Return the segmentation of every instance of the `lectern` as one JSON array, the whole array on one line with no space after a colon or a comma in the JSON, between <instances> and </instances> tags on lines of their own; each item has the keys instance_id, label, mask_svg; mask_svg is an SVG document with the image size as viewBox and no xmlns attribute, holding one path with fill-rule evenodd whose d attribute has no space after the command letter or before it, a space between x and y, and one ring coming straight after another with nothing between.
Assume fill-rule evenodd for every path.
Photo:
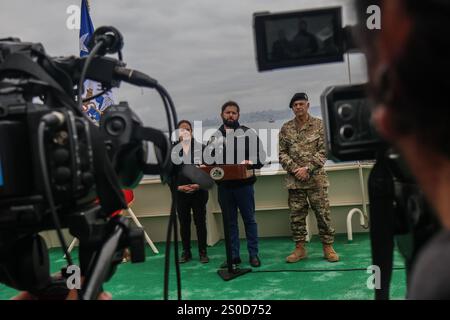
<instances>
[{"instance_id":1,"label":"lectern","mask_svg":"<svg viewBox=\"0 0 450 320\"><path fill-rule=\"evenodd\" d=\"M248 165L234 164L228 164L224 165L213 165L203 166L199 168L204 171L211 176L212 179L216 181L239 180L246 179L250 177L254 174L252 169L248 169Z\"/></svg>"}]
</instances>

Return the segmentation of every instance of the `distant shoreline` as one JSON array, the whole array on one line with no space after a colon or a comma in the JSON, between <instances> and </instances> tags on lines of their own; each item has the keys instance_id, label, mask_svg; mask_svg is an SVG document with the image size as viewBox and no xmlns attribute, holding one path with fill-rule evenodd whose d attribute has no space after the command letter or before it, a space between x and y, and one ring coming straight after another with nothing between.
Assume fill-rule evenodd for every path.
<instances>
[{"instance_id":1,"label":"distant shoreline","mask_svg":"<svg viewBox=\"0 0 450 320\"><path fill-rule=\"evenodd\" d=\"M260 123L266 122L271 123L279 121L283 121L285 122L291 120L293 117L293 112L288 108L284 110L272 110L272 109L254 112L245 113L241 113L239 122L243 124ZM212 119L209 118L201 120L204 127L218 127L222 124L220 118L219 117ZM319 106L312 106L309 110L312 116L322 118L321 109Z\"/></svg>"}]
</instances>

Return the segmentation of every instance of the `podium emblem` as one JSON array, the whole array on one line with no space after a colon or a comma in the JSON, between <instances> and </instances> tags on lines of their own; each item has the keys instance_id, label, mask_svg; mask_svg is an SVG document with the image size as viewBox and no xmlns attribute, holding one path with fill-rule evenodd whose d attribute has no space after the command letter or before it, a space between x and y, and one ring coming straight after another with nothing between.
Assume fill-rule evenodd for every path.
<instances>
[{"instance_id":1,"label":"podium emblem","mask_svg":"<svg viewBox=\"0 0 450 320\"><path fill-rule=\"evenodd\" d=\"M215 180L220 180L224 177L225 173L223 169L220 167L213 167L215 168L211 169L210 174L211 178Z\"/></svg>"}]
</instances>

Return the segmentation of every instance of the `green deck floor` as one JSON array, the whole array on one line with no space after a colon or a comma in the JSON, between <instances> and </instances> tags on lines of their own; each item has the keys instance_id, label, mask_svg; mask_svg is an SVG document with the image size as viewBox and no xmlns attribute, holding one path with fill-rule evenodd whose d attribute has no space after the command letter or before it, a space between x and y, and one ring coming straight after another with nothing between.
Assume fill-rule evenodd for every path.
<instances>
[{"instance_id":1,"label":"green deck floor","mask_svg":"<svg viewBox=\"0 0 450 320\"><path fill-rule=\"evenodd\" d=\"M373 291L368 289L366 284L369 276L366 269L371 263L369 234L356 234L352 242L347 241L345 235L336 236L335 247L342 260L336 263L330 263L323 259L321 245L318 238L314 237L308 245L308 258L295 264L286 264L285 257L293 250L293 242L288 238L260 238L260 255L262 266L245 275L231 281L225 282L217 274L218 267L225 259L223 240L208 250L211 263L201 264L196 256L188 263L181 265L182 285L182 298L186 300L211 299L238 300L254 300L258 299L289 300L311 299L326 300L360 300L373 299ZM112 293L114 299L147 300L163 299L164 242L156 244L161 253L155 256L147 246L147 259L145 263L134 264L128 263L120 265L115 275L105 286L106 290ZM396 252L391 291L391 299L403 299L405 295L406 279L403 262ZM57 271L64 263L60 249L51 249L50 254L53 272ZM0 284L0 299L8 299L17 292ZM171 286L170 299L176 299L175 267L171 266ZM241 257L243 261L242 267L249 267L245 240L241 242ZM364 270L340 271L343 269L362 269ZM197 252L194 246L193 253Z\"/></svg>"}]
</instances>

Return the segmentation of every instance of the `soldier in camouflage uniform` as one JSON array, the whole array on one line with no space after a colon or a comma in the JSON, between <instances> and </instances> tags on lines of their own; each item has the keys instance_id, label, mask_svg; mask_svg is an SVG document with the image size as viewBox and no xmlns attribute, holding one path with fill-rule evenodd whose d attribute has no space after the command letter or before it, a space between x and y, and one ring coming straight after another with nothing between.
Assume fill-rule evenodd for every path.
<instances>
[{"instance_id":1,"label":"soldier in camouflage uniform","mask_svg":"<svg viewBox=\"0 0 450 320\"><path fill-rule=\"evenodd\" d=\"M310 205L316 216L320 237L323 244L324 256L329 262L335 262L340 259L332 247L335 232L330 223L330 209L328 197L328 191L329 183L327 175L323 167L326 160L326 153L322 120L311 116L308 112L309 106L308 96L304 93L296 93L291 100L290 106L296 117L284 124L279 135L279 160L283 168L287 171L286 184L289 194L290 221L293 239L296 243L296 247L293 253L286 258L286 262L293 263L306 258L305 240L307 235L306 221Z\"/></svg>"}]
</instances>

